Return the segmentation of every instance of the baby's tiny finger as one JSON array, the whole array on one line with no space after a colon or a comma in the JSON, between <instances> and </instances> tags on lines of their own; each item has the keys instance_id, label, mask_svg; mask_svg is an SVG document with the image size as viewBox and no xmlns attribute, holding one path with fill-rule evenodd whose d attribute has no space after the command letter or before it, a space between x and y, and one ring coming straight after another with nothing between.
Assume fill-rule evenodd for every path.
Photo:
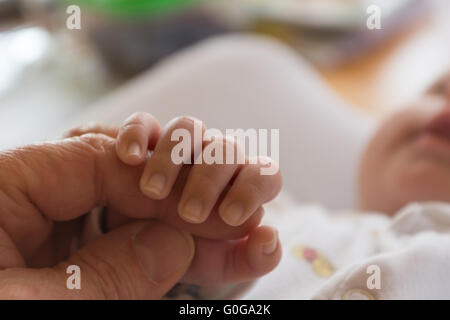
<instances>
[{"instance_id":1,"label":"baby's tiny finger","mask_svg":"<svg viewBox=\"0 0 450 320\"><path fill-rule=\"evenodd\" d=\"M263 168L267 168L267 161L265 160L254 164L249 164L245 166L240 170L239 174L225 197L219 207L219 214L224 222L232 226L238 226L245 222L260 206L276 197L282 186L282 177L277 165L271 160L270 165L274 170L275 174L269 175L262 175L261 173Z\"/></svg>"},{"instance_id":2,"label":"baby's tiny finger","mask_svg":"<svg viewBox=\"0 0 450 320\"><path fill-rule=\"evenodd\" d=\"M261 226L254 231L248 239L245 249L245 254L246 259L241 258L241 266L238 265L239 261L238 257L236 265L234 272L235 274L238 270L240 275L247 273L247 277L259 277L273 270L278 264L281 259L282 252L278 234L278 232L275 228L267 226ZM228 277L232 279L235 276L231 270ZM243 257L244 253L241 253Z\"/></svg>"},{"instance_id":3,"label":"baby's tiny finger","mask_svg":"<svg viewBox=\"0 0 450 320\"><path fill-rule=\"evenodd\" d=\"M196 246L196 254L189 270L182 280L185 282L200 285L215 285L248 281L258 278L270 272L277 266L281 259L282 253L282 248L278 236L278 231L272 227L266 226L260 226L251 232L247 238L236 241L232 241L210 240L202 238L195 238Z\"/></svg>"},{"instance_id":4,"label":"baby's tiny finger","mask_svg":"<svg viewBox=\"0 0 450 320\"><path fill-rule=\"evenodd\" d=\"M147 196L152 199L158 200L166 198L169 194L176 180L181 167L192 160L192 153L201 149L203 142L203 137L204 127L201 121L190 117L179 117L169 122L166 126L158 141L154 151L146 164L140 183L141 191Z\"/></svg>"},{"instance_id":5,"label":"baby's tiny finger","mask_svg":"<svg viewBox=\"0 0 450 320\"><path fill-rule=\"evenodd\" d=\"M160 126L157 120L150 113L138 112L140 113L135 113L125 120L119 131L116 144L116 152L120 159L125 163L131 165L137 165L142 163L145 159L148 150L154 148L159 137L161 130Z\"/></svg>"},{"instance_id":6,"label":"baby's tiny finger","mask_svg":"<svg viewBox=\"0 0 450 320\"><path fill-rule=\"evenodd\" d=\"M226 152L230 151L234 154L238 153L243 154L243 151L236 145L234 141L228 140L224 138L216 138L204 147L203 158L203 163L194 165L191 169L179 203L178 210L181 217L185 220L192 223L201 223L205 221L214 207L219 198L239 167L239 164L227 164L223 161L226 156ZM222 154L220 163L209 163L207 157L209 150L216 150L213 152Z\"/></svg>"}]
</instances>

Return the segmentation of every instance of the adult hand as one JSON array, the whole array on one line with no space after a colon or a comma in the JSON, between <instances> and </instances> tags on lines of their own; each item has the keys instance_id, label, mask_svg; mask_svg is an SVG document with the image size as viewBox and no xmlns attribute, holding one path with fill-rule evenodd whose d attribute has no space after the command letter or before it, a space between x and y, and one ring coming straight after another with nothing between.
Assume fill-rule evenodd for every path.
<instances>
[{"instance_id":1,"label":"adult hand","mask_svg":"<svg viewBox=\"0 0 450 320\"><path fill-rule=\"evenodd\" d=\"M0 153L0 298L50 298L54 299L91 298L159 299L179 281L200 284L218 284L251 280L271 271L280 260L281 250L278 245L268 258L265 243L273 244L273 230L265 226L258 227L261 216L256 215L237 229L224 224L216 213L202 225L192 225L180 219L176 209L186 174L181 174L172 194L167 199L156 201L148 198L139 190L139 180L144 166L127 166L116 156L115 139L103 134L85 134L81 136L50 143L31 146ZM126 219L111 224L110 232L90 242L77 251L72 249L73 240L81 237L85 214L97 207L107 207L110 212L120 213ZM81 290L68 290L66 286L66 270L69 265L79 265L82 273ZM176 230L183 230L201 237L195 237L195 256L194 260L194 241L189 235ZM146 220L157 217L159 222ZM208 239L211 234L219 240ZM237 241L224 241L224 239L240 239Z\"/></svg>"},{"instance_id":2,"label":"adult hand","mask_svg":"<svg viewBox=\"0 0 450 320\"><path fill-rule=\"evenodd\" d=\"M135 299L159 299L177 283L187 271L194 255L194 243L191 236L156 220L134 221L109 232L71 254L72 240L80 234L85 213L98 206L117 203L126 198L122 205L130 204L134 194L133 204L145 205L145 198L139 199L139 192L133 193L138 184L138 172L135 179L116 158L114 151L114 141L102 135L86 135L82 137L37 145L0 153L0 299L97 299L112 298ZM66 285L69 276L66 272L68 265L78 265L81 271L81 290L69 290Z\"/></svg>"}]
</instances>

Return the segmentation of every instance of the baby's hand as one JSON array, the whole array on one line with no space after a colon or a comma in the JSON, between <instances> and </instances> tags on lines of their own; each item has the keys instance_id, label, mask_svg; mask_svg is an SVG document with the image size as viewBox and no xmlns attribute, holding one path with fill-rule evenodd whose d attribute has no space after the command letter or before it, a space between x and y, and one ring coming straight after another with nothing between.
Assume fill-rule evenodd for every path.
<instances>
[{"instance_id":1,"label":"baby's hand","mask_svg":"<svg viewBox=\"0 0 450 320\"><path fill-rule=\"evenodd\" d=\"M276 164L266 158L249 160L234 140L223 138L219 138L203 141L203 133L205 128L200 121L187 117L176 118L169 122L162 132L158 123L151 115L144 113L139 113L128 118L120 129L117 138L116 150L119 157L124 163L131 165L138 165L146 161L144 172L140 180L140 189L148 197L155 200L166 199L174 190L182 193L177 208L181 218L190 223L199 224L207 220L216 207L223 221L230 226L240 226L254 214L262 211L262 205L271 200L279 193L282 183L280 171L276 168L274 175L261 175L260 169L269 165L273 168ZM175 163L173 159L173 150L181 141L172 141L172 133L178 129L183 129L190 133L191 141L189 145L189 154L183 154L184 159L193 162L194 150L200 150L197 156L206 159L206 151L223 149L222 164L213 163L207 164L202 159L202 163L187 166L182 163ZM231 150L236 157L233 164L225 164L226 150ZM180 180L179 176L187 174L181 190L176 188L176 182ZM153 151L149 159L146 158L148 149ZM198 132L194 132L194 123L196 123ZM195 141L195 134L202 136ZM200 153L203 148L203 154Z\"/></svg>"}]
</instances>

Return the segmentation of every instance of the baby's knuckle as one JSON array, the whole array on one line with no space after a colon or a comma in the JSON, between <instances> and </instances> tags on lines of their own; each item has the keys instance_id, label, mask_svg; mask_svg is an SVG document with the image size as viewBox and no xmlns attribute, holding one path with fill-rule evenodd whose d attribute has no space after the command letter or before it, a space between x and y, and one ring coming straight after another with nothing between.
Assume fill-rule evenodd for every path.
<instances>
[{"instance_id":1,"label":"baby's knuckle","mask_svg":"<svg viewBox=\"0 0 450 320\"><path fill-rule=\"evenodd\" d=\"M124 122L124 126L129 125L141 125L145 119L146 113L142 112L135 112L127 118Z\"/></svg>"},{"instance_id":2,"label":"baby's knuckle","mask_svg":"<svg viewBox=\"0 0 450 320\"><path fill-rule=\"evenodd\" d=\"M145 125L143 122L135 121L136 122L125 123L125 124L121 126L120 131L122 138L125 133L127 135L136 133L136 131L142 131L145 129Z\"/></svg>"},{"instance_id":3,"label":"baby's knuckle","mask_svg":"<svg viewBox=\"0 0 450 320\"><path fill-rule=\"evenodd\" d=\"M168 128L172 131L178 129L185 129L191 132L195 129L196 126L201 125L202 131L206 130L205 129L204 123L200 120L194 117L190 116L183 115L175 118L170 121L167 125Z\"/></svg>"},{"instance_id":4,"label":"baby's knuckle","mask_svg":"<svg viewBox=\"0 0 450 320\"><path fill-rule=\"evenodd\" d=\"M188 116L181 116L177 118L175 118L174 125L175 128L183 128L188 129L193 128L194 124L194 119Z\"/></svg>"}]
</instances>

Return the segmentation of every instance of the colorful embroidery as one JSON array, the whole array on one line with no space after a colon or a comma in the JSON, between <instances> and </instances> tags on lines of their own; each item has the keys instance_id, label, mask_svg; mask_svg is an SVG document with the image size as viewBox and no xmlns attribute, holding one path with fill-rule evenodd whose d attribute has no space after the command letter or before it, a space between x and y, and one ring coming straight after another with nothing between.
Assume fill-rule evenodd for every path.
<instances>
[{"instance_id":1,"label":"colorful embroidery","mask_svg":"<svg viewBox=\"0 0 450 320\"><path fill-rule=\"evenodd\" d=\"M375 300L374 296L370 293L364 290L360 289L352 289L345 292L342 297L343 300Z\"/></svg>"},{"instance_id":2,"label":"colorful embroidery","mask_svg":"<svg viewBox=\"0 0 450 320\"><path fill-rule=\"evenodd\" d=\"M297 257L305 260L311 263L315 272L318 276L325 277L330 277L334 273L335 269L327 259L320 253L314 249L309 247L301 246L295 246L292 250L293 255Z\"/></svg>"}]
</instances>

